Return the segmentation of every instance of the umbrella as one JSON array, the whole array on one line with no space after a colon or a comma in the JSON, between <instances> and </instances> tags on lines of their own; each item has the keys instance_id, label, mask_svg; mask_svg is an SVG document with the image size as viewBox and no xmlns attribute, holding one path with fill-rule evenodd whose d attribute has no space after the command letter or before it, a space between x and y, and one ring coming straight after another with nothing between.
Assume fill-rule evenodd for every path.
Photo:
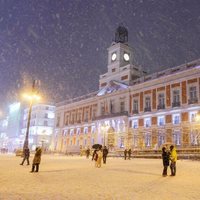
<instances>
[{"instance_id":1,"label":"umbrella","mask_svg":"<svg viewBox=\"0 0 200 200\"><path fill-rule=\"evenodd\" d=\"M100 144L94 144L92 147L92 148L97 149L102 148L102 145Z\"/></svg>"}]
</instances>

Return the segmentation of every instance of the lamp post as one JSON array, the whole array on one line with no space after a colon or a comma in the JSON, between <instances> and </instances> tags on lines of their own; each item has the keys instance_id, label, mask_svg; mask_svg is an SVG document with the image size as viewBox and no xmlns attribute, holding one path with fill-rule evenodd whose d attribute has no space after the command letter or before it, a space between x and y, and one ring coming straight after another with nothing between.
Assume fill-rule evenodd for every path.
<instances>
[{"instance_id":1,"label":"lamp post","mask_svg":"<svg viewBox=\"0 0 200 200\"><path fill-rule=\"evenodd\" d=\"M39 83L35 80L34 79L32 86L32 90L30 95L28 94L24 94L23 96L30 101L28 116L27 126L25 139L24 142L23 149L28 148L29 144L29 131L31 118L32 108L34 100L39 100L40 98L41 97L37 95L36 87L36 83L37 84Z\"/></svg>"}]
</instances>

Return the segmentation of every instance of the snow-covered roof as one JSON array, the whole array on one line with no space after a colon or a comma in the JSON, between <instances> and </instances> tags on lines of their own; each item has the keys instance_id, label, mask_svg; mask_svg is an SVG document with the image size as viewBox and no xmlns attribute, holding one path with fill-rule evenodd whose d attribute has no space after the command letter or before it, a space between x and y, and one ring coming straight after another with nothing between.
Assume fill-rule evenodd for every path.
<instances>
[{"instance_id":1,"label":"snow-covered roof","mask_svg":"<svg viewBox=\"0 0 200 200\"><path fill-rule=\"evenodd\" d=\"M109 84L108 82L106 86L98 91L97 96L103 96L103 95L111 93L119 90L123 90L128 88L128 85L127 85L123 83L121 83L117 81L112 80L111 82L110 80Z\"/></svg>"}]
</instances>

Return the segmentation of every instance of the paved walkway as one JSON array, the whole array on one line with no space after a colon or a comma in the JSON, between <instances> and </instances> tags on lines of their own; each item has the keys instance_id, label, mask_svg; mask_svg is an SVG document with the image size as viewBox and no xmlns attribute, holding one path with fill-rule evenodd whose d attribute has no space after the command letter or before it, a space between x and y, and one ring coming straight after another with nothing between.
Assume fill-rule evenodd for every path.
<instances>
[{"instance_id":1,"label":"paved walkway","mask_svg":"<svg viewBox=\"0 0 200 200\"><path fill-rule=\"evenodd\" d=\"M19 165L22 159L13 155L0 155L0 200L85 200L155 200L159 199L164 200L185 200L191 199L200 200L200 162L196 161L183 160L179 160L177 164L177 177L166 176L168 177L161 177L162 169L162 161L157 159L140 159L124 160L121 158L109 158L107 164L100 168L95 168L91 159L88 160L84 157L55 156L43 155L39 173L30 173L31 166L23 166Z\"/></svg>"}]
</instances>

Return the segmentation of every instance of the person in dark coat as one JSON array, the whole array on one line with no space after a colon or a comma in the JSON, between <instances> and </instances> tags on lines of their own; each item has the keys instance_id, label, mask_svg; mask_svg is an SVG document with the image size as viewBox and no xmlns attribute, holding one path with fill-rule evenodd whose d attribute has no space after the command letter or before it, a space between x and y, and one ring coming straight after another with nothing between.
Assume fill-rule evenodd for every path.
<instances>
[{"instance_id":1,"label":"person in dark coat","mask_svg":"<svg viewBox=\"0 0 200 200\"><path fill-rule=\"evenodd\" d=\"M39 170L39 165L41 161L41 158L42 150L39 146L38 148L37 146L36 151L33 161L32 166L32 171L30 172L35 172L33 171L38 172ZM36 171L35 169L36 166Z\"/></svg>"},{"instance_id":2,"label":"person in dark coat","mask_svg":"<svg viewBox=\"0 0 200 200\"><path fill-rule=\"evenodd\" d=\"M90 152L90 148L88 147L86 151L86 158L89 158Z\"/></svg>"},{"instance_id":3,"label":"person in dark coat","mask_svg":"<svg viewBox=\"0 0 200 200\"><path fill-rule=\"evenodd\" d=\"M99 150L95 149L92 156L92 161L96 159L95 158L97 157L97 151Z\"/></svg>"},{"instance_id":4,"label":"person in dark coat","mask_svg":"<svg viewBox=\"0 0 200 200\"><path fill-rule=\"evenodd\" d=\"M126 161L127 155L127 149L125 149L124 152L124 158Z\"/></svg>"},{"instance_id":5,"label":"person in dark coat","mask_svg":"<svg viewBox=\"0 0 200 200\"><path fill-rule=\"evenodd\" d=\"M103 163L106 164L107 154L108 156L108 150L106 146L104 146L103 151Z\"/></svg>"},{"instance_id":6,"label":"person in dark coat","mask_svg":"<svg viewBox=\"0 0 200 200\"><path fill-rule=\"evenodd\" d=\"M132 152L131 148L128 150L128 158L130 161Z\"/></svg>"},{"instance_id":7,"label":"person in dark coat","mask_svg":"<svg viewBox=\"0 0 200 200\"><path fill-rule=\"evenodd\" d=\"M23 151L23 160L21 164L19 165L23 165L25 161L26 159L27 161L27 165L29 165L29 163L30 151L28 147L25 147Z\"/></svg>"},{"instance_id":8,"label":"person in dark coat","mask_svg":"<svg viewBox=\"0 0 200 200\"><path fill-rule=\"evenodd\" d=\"M162 153L163 167L164 167L163 170L162 176L165 177L167 176L167 169L169 165L169 163L170 153L168 152L167 151L166 147L163 147L162 149Z\"/></svg>"}]
</instances>

